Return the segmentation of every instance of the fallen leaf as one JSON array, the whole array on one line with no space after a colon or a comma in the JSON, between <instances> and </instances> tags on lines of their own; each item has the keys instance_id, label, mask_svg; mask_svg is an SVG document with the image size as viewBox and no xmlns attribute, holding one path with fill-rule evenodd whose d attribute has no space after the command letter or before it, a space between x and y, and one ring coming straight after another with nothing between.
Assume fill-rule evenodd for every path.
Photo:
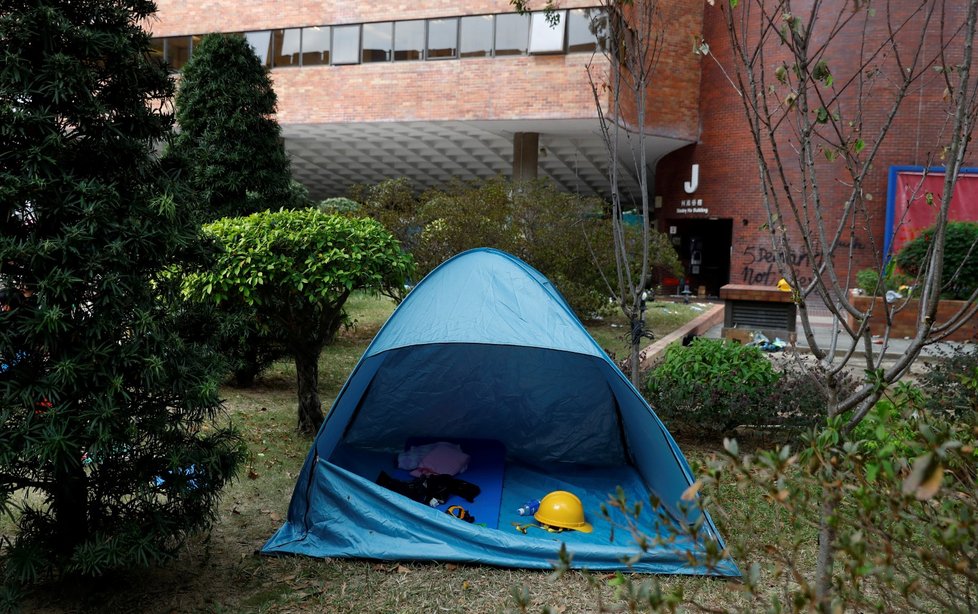
<instances>
[{"instance_id":1,"label":"fallen leaf","mask_svg":"<svg viewBox=\"0 0 978 614\"><path fill-rule=\"evenodd\" d=\"M471 588L469 581L465 580L467 581L463 581L462 586L462 590L470 590Z\"/></svg>"},{"instance_id":2,"label":"fallen leaf","mask_svg":"<svg viewBox=\"0 0 978 614\"><path fill-rule=\"evenodd\" d=\"M411 573L411 571L408 567L401 565L396 566L396 571L401 574L406 574Z\"/></svg>"},{"instance_id":3,"label":"fallen leaf","mask_svg":"<svg viewBox=\"0 0 978 614\"><path fill-rule=\"evenodd\" d=\"M698 479L684 491L681 496L681 499L685 501L690 501L694 500L699 490L703 484L702 480Z\"/></svg>"},{"instance_id":4,"label":"fallen leaf","mask_svg":"<svg viewBox=\"0 0 978 614\"><path fill-rule=\"evenodd\" d=\"M239 515L242 513L236 508L238 507L234 507L233 509L232 507L231 514L234 515Z\"/></svg>"},{"instance_id":5,"label":"fallen leaf","mask_svg":"<svg viewBox=\"0 0 978 614\"><path fill-rule=\"evenodd\" d=\"M251 470L250 468L247 475L250 480L256 480L259 476L259 474L252 468Z\"/></svg>"},{"instance_id":6,"label":"fallen leaf","mask_svg":"<svg viewBox=\"0 0 978 614\"><path fill-rule=\"evenodd\" d=\"M444 566L446 570L450 571L454 571L458 569L458 565L453 563L448 563Z\"/></svg>"},{"instance_id":7,"label":"fallen leaf","mask_svg":"<svg viewBox=\"0 0 978 614\"><path fill-rule=\"evenodd\" d=\"M274 512L269 513L269 517L272 521L277 522L281 521L281 516Z\"/></svg>"}]
</instances>

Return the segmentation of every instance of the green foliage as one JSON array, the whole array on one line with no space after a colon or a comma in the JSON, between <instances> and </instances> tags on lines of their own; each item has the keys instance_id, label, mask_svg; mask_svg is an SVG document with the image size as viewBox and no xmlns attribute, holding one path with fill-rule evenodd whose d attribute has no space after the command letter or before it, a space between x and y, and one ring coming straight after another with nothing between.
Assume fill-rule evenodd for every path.
<instances>
[{"instance_id":1,"label":"green foliage","mask_svg":"<svg viewBox=\"0 0 978 614\"><path fill-rule=\"evenodd\" d=\"M266 68L242 36L213 34L205 36L194 45L194 53L182 70L179 91L175 99L176 117L180 130L169 153L184 167L184 174L195 191L205 220L242 215L271 208L304 206L304 194L293 188L289 162L282 144L279 125L275 119L276 97Z\"/></svg>"},{"instance_id":2,"label":"green foliage","mask_svg":"<svg viewBox=\"0 0 978 614\"><path fill-rule=\"evenodd\" d=\"M946 229L942 275L943 298L966 300L978 286L978 222L948 222ZM914 277L919 275L932 247L934 232L934 228L929 228L904 246L895 257L896 264L907 274Z\"/></svg>"},{"instance_id":3,"label":"green foliage","mask_svg":"<svg viewBox=\"0 0 978 614\"><path fill-rule=\"evenodd\" d=\"M668 349L662 362L650 371L647 381L647 396L658 414L672 427L685 432L713 435L725 433L738 426L767 426L771 425L796 426L816 420L825 413L824 393L810 373L795 372L782 376L775 371L770 362L757 348L719 340L698 338L688 346L673 345Z\"/></svg>"},{"instance_id":4,"label":"green foliage","mask_svg":"<svg viewBox=\"0 0 978 614\"><path fill-rule=\"evenodd\" d=\"M4 55L0 87L0 279L23 293L23 300L0 316L0 511L16 522L16 533L0 541L0 577L7 582L26 585L58 572L94 576L113 570L157 564L171 557L188 534L208 528L214 519L219 491L233 476L242 456L239 436L223 424L213 356L205 346L183 337L176 291L163 271L175 265L193 269L206 256L195 216L153 153L156 145L170 137L173 116L161 111L173 90L164 66L151 61L149 36L142 28L156 8L152 2L135 0L48 0L40 2L4 3L0 13L0 46Z\"/></svg>"},{"instance_id":5,"label":"green foliage","mask_svg":"<svg viewBox=\"0 0 978 614\"><path fill-rule=\"evenodd\" d=\"M323 346L332 341L339 328L348 321L343 306L352 291L362 289L380 290L402 284L411 271L411 258L403 252L395 238L374 220L327 214L315 209L255 213L246 217L222 219L205 226L205 231L217 241L221 250L212 269L189 275L185 280L185 293L190 299L210 303L233 314L251 313L262 342L282 346L296 361L299 390L299 428L305 432L314 432L323 419L316 386L318 378L317 361Z\"/></svg>"},{"instance_id":6,"label":"green foliage","mask_svg":"<svg viewBox=\"0 0 978 614\"><path fill-rule=\"evenodd\" d=\"M361 204L349 198L335 197L321 201L317 206L319 210L325 213L335 213L347 215L355 215L360 213L362 209Z\"/></svg>"},{"instance_id":7,"label":"green foliage","mask_svg":"<svg viewBox=\"0 0 978 614\"><path fill-rule=\"evenodd\" d=\"M857 287L861 289L866 295L873 296L883 296L887 289L884 284L880 283L880 277L878 271L874 269L862 269L856 273L856 281Z\"/></svg>"},{"instance_id":8,"label":"green foliage","mask_svg":"<svg viewBox=\"0 0 978 614\"><path fill-rule=\"evenodd\" d=\"M755 607L771 611L811 611L817 602L811 568L805 564L808 537L817 527L826 496L834 505L827 518L836 533L830 549L841 566L831 578L830 599L833 611L971 612L978 573L978 487L975 449L978 444L978 425L973 421L951 421L915 410L909 396L903 395L878 415L898 418L898 431L873 432L871 446L863 439L864 429L847 439L841 431L842 419L835 419L826 427L808 436L799 454L786 447L741 457L732 445L709 465L699 479L700 489L695 505L709 508L723 525L730 521L716 504L720 483L735 483L740 493L759 491L786 514L787 524L774 543L752 543L730 531L731 551L752 571L745 576L745 592ZM899 445L878 447L882 436L901 438ZM737 526L741 535L751 527Z\"/></svg>"},{"instance_id":9,"label":"green foliage","mask_svg":"<svg viewBox=\"0 0 978 614\"><path fill-rule=\"evenodd\" d=\"M603 216L604 202L559 192L552 183L544 180L516 185L498 178L478 183L455 182L440 190L431 190L416 198L406 180L392 180L370 188L358 188L353 197L364 204L364 211L384 224L413 254L418 265L418 277L423 276L447 259L464 250L481 247L494 247L517 255L542 272L554 283L575 310L585 318L608 311L610 290L601 273L614 277L614 258L610 221ZM652 267L661 273L681 271L679 260L667 237L653 230L650 252ZM641 237L641 227L627 227L626 239L633 253L639 248Z\"/></svg>"},{"instance_id":10,"label":"green foliage","mask_svg":"<svg viewBox=\"0 0 978 614\"><path fill-rule=\"evenodd\" d=\"M407 252L414 253L415 239L418 232L416 218L419 201L409 180L405 178L397 178L383 181L373 186L357 185L351 189L351 200L361 204L363 213L377 220L394 235Z\"/></svg>"},{"instance_id":11,"label":"green foliage","mask_svg":"<svg viewBox=\"0 0 978 614\"><path fill-rule=\"evenodd\" d=\"M882 463L889 463L891 458L900 457L905 457L912 452L909 447L915 432L914 424L904 420L898 405L889 399L881 399L855 428L851 438L860 442L861 449L864 453L874 456ZM886 470L893 472L893 467L889 466Z\"/></svg>"},{"instance_id":12,"label":"green foliage","mask_svg":"<svg viewBox=\"0 0 978 614\"><path fill-rule=\"evenodd\" d=\"M856 285L868 296L885 296L888 291L894 291L905 297L909 297L913 292L914 279L896 268L895 263L891 262L883 271L883 276L881 282L879 271L875 269L862 269L856 273Z\"/></svg>"},{"instance_id":13,"label":"green foliage","mask_svg":"<svg viewBox=\"0 0 978 614\"><path fill-rule=\"evenodd\" d=\"M700 521L682 522L666 511L656 511L660 534L643 535L634 519L646 509L656 509L657 499L650 497L651 507L625 500L621 492L609 497L606 507L620 512L616 526L628 532L644 554L651 545L680 548L690 540L702 544L699 550L688 554L691 564L713 568L729 556L736 559L744 573L736 609L708 604L710 611L820 612L809 542L818 528L826 500L832 503L827 519L835 534L830 549L838 564L830 584L826 611L933 612L973 612L978 568L978 416L971 414L967 420L948 420L920 409L924 393L909 384L903 384L847 438L841 416L805 436L798 452L788 446L742 455L736 440L724 440L723 450L697 469L698 479L682 496L681 510L702 520L701 510L709 510L728 542L724 548ZM675 589L650 602L646 596L661 588L655 583L641 592L646 583L626 574L613 579L631 611L674 612L682 604L700 608L695 598ZM763 513L755 507L734 505L733 498L765 501ZM760 523L775 522L777 531L765 530ZM686 539L662 538L673 531Z\"/></svg>"},{"instance_id":14,"label":"green foliage","mask_svg":"<svg viewBox=\"0 0 978 614\"><path fill-rule=\"evenodd\" d=\"M379 224L372 220L325 214L314 209L267 211L240 218L225 218L205 226L204 231L217 240L222 249L212 270L192 276L188 291L197 296L205 295L216 304L231 302L255 307L264 312L258 316L263 321L293 318L279 315L283 311L297 314L318 312L335 303L354 289L380 289L385 284L402 280L410 267L410 258L402 252L396 240ZM295 324L299 336L330 337L322 334L309 321Z\"/></svg>"}]
</instances>

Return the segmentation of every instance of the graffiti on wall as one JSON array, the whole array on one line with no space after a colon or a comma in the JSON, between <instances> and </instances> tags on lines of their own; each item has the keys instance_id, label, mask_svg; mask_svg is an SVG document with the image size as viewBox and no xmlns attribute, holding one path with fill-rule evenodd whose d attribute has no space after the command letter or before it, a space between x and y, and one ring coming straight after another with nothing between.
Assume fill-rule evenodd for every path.
<instances>
[{"instance_id":1,"label":"graffiti on wall","mask_svg":"<svg viewBox=\"0 0 978 614\"><path fill-rule=\"evenodd\" d=\"M747 246L743 252L745 265L742 270L742 283L752 285L775 285L781 277L778 267L779 253L764 245ZM798 272L811 271L812 257L807 251L790 251L786 256L785 263L794 266ZM801 286L808 285L812 280L812 276L799 275L798 280ZM853 250L860 250L865 249L865 245L857 238L852 243ZM847 243L845 250L850 247Z\"/></svg>"}]
</instances>

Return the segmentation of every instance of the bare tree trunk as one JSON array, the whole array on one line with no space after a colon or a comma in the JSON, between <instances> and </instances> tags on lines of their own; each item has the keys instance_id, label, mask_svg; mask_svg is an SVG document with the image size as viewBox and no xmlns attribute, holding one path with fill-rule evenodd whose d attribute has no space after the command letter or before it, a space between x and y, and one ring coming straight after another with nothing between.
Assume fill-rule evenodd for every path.
<instances>
[{"instance_id":1,"label":"bare tree trunk","mask_svg":"<svg viewBox=\"0 0 978 614\"><path fill-rule=\"evenodd\" d=\"M828 491L828 486L822 486L826 489L823 493L820 510L815 585L816 597L823 611L828 611L831 600L834 559L833 543L836 537L836 530L832 523L837 507L837 501L833 493Z\"/></svg>"},{"instance_id":2,"label":"bare tree trunk","mask_svg":"<svg viewBox=\"0 0 978 614\"><path fill-rule=\"evenodd\" d=\"M301 434L315 435L318 431L324 420L321 401L318 392L318 361L322 347L314 344L308 344L295 347L293 352L296 369L298 396L298 429Z\"/></svg>"},{"instance_id":3,"label":"bare tree trunk","mask_svg":"<svg viewBox=\"0 0 978 614\"><path fill-rule=\"evenodd\" d=\"M56 467L55 478L52 490L52 503L55 519L56 542L60 551L64 553L71 553L77 545L83 542L88 536L88 496L87 477L80 462L70 467Z\"/></svg>"},{"instance_id":4,"label":"bare tree trunk","mask_svg":"<svg viewBox=\"0 0 978 614\"><path fill-rule=\"evenodd\" d=\"M633 385L638 389L640 386L640 356L642 339L642 335L644 331L644 323L639 315L637 318L633 313L630 323L632 333L632 339L630 357L630 378Z\"/></svg>"}]
</instances>

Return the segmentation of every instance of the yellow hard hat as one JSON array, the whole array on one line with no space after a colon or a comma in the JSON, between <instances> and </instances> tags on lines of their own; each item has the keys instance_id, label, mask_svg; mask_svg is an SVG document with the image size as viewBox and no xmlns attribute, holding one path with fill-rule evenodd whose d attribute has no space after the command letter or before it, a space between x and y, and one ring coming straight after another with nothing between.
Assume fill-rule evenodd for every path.
<instances>
[{"instance_id":1,"label":"yellow hard hat","mask_svg":"<svg viewBox=\"0 0 978 614\"><path fill-rule=\"evenodd\" d=\"M586 523L582 503L578 497L568 491L554 491L549 493L542 499L538 510L534 515L534 519L543 524L555 527L575 530L586 533L593 532L592 524Z\"/></svg>"}]
</instances>

